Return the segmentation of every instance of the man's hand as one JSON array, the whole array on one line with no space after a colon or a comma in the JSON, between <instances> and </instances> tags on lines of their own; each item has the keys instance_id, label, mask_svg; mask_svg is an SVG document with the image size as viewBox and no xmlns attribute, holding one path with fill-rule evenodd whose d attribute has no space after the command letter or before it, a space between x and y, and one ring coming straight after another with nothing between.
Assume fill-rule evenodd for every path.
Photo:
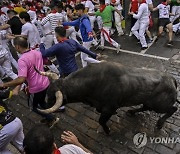
<instances>
[{"instance_id":1,"label":"man's hand","mask_svg":"<svg viewBox=\"0 0 180 154\"><path fill-rule=\"evenodd\" d=\"M64 131L62 135L61 136L62 141L65 143L77 145L79 145L79 142L76 136L70 131Z\"/></svg>"},{"instance_id":2,"label":"man's hand","mask_svg":"<svg viewBox=\"0 0 180 154\"><path fill-rule=\"evenodd\" d=\"M15 37L15 35L11 34L6 34L6 38L9 39L14 39Z\"/></svg>"},{"instance_id":3,"label":"man's hand","mask_svg":"<svg viewBox=\"0 0 180 154\"><path fill-rule=\"evenodd\" d=\"M88 35L89 40L91 38L93 38L93 32L89 32Z\"/></svg>"},{"instance_id":4,"label":"man's hand","mask_svg":"<svg viewBox=\"0 0 180 154\"><path fill-rule=\"evenodd\" d=\"M130 15L133 15L135 13L133 12L129 12Z\"/></svg>"},{"instance_id":5,"label":"man's hand","mask_svg":"<svg viewBox=\"0 0 180 154\"><path fill-rule=\"evenodd\" d=\"M0 86L0 90L3 90L7 88L4 84L5 83L1 83Z\"/></svg>"},{"instance_id":6,"label":"man's hand","mask_svg":"<svg viewBox=\"0 0 180 154\"><path fill-rule=\"evenodd\" d=\"M19 86L15 87L12 91L13 96L14 95L18 95L20 87L19 89Z\"/></svg>"}]
</instances>

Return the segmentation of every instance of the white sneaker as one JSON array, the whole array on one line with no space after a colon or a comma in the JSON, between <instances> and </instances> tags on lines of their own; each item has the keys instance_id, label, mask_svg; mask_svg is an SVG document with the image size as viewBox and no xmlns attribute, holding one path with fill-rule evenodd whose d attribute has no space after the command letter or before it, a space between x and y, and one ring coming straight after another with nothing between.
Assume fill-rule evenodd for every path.
<instances>
[{"instance_id":1,"label":"white sneaker","mask_svg":"<svg viewBox=\"0 0 180 154\"><path fill-rule=\"evenodd\" d=\"M120 32L122 33L118 33L118 36L123 36L124 34L124 32Z\"/></svg>"},{"instance_id":2,"label":"white sneaker","mask_svg":"<svg viewBox=\"0 0 180 154\"><path fill-rule=\"evenodd\" d=\"M129 36L130 38L133 34L130 30L130 32Z\"/></svg>"},{"instance_id":3,"label":"white sneaker","mask_svg":"<svg viewBox=\"0 0 180 154\"><path fill-rule=\"evenodd\" d=\"M120 51L120 47L121 49L120 43L117 48L115 49L117 49L117 53L121 52Z\"/></svg>"}]
</instances>

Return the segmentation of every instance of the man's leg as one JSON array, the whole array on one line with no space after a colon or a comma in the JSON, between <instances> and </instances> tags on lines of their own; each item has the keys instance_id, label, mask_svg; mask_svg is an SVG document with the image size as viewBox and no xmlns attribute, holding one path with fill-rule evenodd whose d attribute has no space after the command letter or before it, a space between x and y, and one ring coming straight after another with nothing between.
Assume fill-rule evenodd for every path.
<instances>
[{"instance_id":1,"label":"man's leg","mask_svg":"<svg viewBox=\"0 0 180 154\"><path fill-rule=\"evenodd\" d=\"M46 109L47 108L45 100L47 89L46 87L46 89L40 92L34 94L33 101L33 111L42 116L49 121L53 120L53 119L56 117L51 114L44 114L38 111L37 108L42 107L40 108Z\"/></svg>"},{"instance_id":2,"label":"man's leg","mask_svg":"<svg viewBox=\"0 0 180 154\"><path fill-rule=\"evenodd\" d=\"M92 58L90 57L86 54L82 52L81 53L81 57L82 65L83 67L87 66L88 63L100 63L100 61ZM83 42L83 46L87 49L89 50L91 45L92 41L90 42Z\"/></svg>"},{"instance_id":3,"label":"man's leg","mask_svg":"<svg viewBox=\"0 0 180 154\"><path fill-rule=\"evenodd\" d=\"M18 130L12 141L13 145L21 152L23 152L23 142L24 138L23 127L21 120L18 118L16 118L15 121L15 125L20 128Z\"/></svg>"},{"instance_id":4,"label":"man's leg","mask_svg":"<svg viewBox=\"0 0 180 154\"><path fill-rule=\"evenodd\" d=\"M135 35L138 40L140 39L139 36L139 32L138 31L140 27L140 24L138 20L137 20L133 27L132 26L131 32Z\"/></svg>"},{"instance_id":5,"label":"man's leg","mask_svg":"<svg viewBox=\"0 0 180 154\"><path fill-rule=\"evenodd\" d=\"M172 42L173 32L172 23L171 23L167 25L167 27L169 31L169 41L167 45L170 46L172 46Z\"/></svg>"},{"instance_id":6,"label":"man's leg","mask_svg":"<svg viewBox=\"0 0 180 154\"><path fill-rule=\"evenodd\" d=\"M141 44L142 48L147 48L147 44L145 36L145 32L147 28L148 24L149 23L140 23L139 33L139 37Z\"/></svg>"},{"instance_id":7,"label":"man's leg","mask_svg":"<svg viewBox=\"0 0 180 154\"><path fill-rule=\"evenodd\" d=\"M117 48L119 45L118 43L111 38L109 34L110 34L110 28L108 27L103 27L104 31L104 34L105 40L115 47Z\"/></svg>"},{"instance_id":8,"label":"man's leg","mask_svg":"<svg viewBox=\"0 0 180 154\"><path fill-rule=\"evenodd\" d=\"M124 34L121 24L121 20L120 16L117 12L113 13L115 14L114 17L115 15L115 20L116 28L118 32L118 34L119 36Z\"/></svg>"},{"instance_id":9,"label":"man's leg","mask_svg":"<svg viewBox=\"0 0 180 154\"><path fill-rule=\"evenodd\" d=\"M18 76L13 72L12 67L10 62L8 53L3 57L4 59L4 61L1 66L2 66L2 67L7 75L12 79L16 79Z\"/></svg>"},{"instance_id":10,"label":"man's leg","mask_svg":"<svg viewBox=\"0 0 180 154\"><path fill-rule=\"evenodd\" d=\"M172 41L173 34L172 23L171 23L167 25L167 27L169 31L169 41Z\"/></svg>"},{"instance_id":11,"label":"man's leg","mask_svg":"<svg viewBox=\"0 0 180 154\"><path fill-rule=\"evenodd\" d=\"M18 124L21 124L17 121L19 121L17 117L16 119L11 122L10 123L5 125L0 131L0 151L8 151L6 150L5 150L7 146L18 134L20 130L21 125ZM22 151L23 149L23 141L24 137L23 132L21 132L21 136L19 136L17 141L15 145L16 145L18 149Z\"/></svg>"}]
</instances>

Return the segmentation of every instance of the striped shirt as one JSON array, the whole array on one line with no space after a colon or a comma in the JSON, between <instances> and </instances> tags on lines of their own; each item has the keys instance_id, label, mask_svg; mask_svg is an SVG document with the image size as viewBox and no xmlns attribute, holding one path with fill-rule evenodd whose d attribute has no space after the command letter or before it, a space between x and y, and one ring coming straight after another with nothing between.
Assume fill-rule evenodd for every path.
<instances>
[{"instance_id":1,"label":"striped shirt","mask_svg":"<svg viewBox=\"0 0 180 154\"><path fill-rule=\"evenodd\" d=\"M6 34L4 30L2 31L0 31L0 58L1 58L8 53L7 49L6 48L7 44L6 43L5 36Z\"/></svg>"},{"instance_id":2,"label":"striped shirt","mask_svg":"<svg viewBox=\"0 0 180 154\"><path fill-rule=\"evenodd\" d=\"M63 15L60 13L52 13L48 14L45 18L44 17L41 23L42 27L43 26L48 22L50 22L51 26L52 33L55 33L55 29L58 25L58 23L63 21Z\"/></svg>"}]
</instances>

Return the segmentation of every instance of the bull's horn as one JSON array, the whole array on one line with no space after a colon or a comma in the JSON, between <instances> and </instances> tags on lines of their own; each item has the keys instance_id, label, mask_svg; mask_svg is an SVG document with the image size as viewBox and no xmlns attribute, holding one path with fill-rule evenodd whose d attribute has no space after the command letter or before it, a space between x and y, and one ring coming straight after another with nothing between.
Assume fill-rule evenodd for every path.
<instances>
[{"instance_id":1,"label":"bull's horn","mask_svg":"<svg viewBox=\"0 0 180 154\"><path fill-rule=\"evenodd\" d=\"M62 104L63 100L63 96L61 92L62 91L58 91L55 93L56 99L56 104L55 102L54 106L51 107L51 108L43 110L41 109L36 109L42 113L48 114L54 112L60 108Z\"/></svg>"},{"instance_id":2,"label":"bull's horn","mask_svg":"<svg viewBox=\"0 0 180 154\"><path fill-rule=\"evenodd\" d=\"M40 74L44 76L50 77L51 78L55 80L59 78L57 74L56 73L48 72L44 72L40 71L34 66L35 71Z\"/></svg>"}]
</instances>

